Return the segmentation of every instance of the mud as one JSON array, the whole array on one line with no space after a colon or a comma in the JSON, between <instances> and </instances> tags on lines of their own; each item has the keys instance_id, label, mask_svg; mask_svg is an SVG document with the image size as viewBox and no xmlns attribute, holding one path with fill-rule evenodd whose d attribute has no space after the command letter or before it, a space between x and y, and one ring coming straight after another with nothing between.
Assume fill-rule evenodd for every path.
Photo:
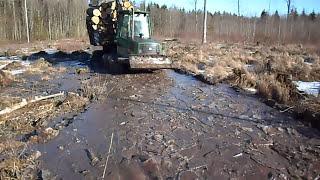
<instances>
[{"instance_id":1,"label":"mud","mask_svg":"<svg viewBox=\"0 0 320 180\"><path fill-rule=\"evenodd\" d=\"M31 97L41 94L50 94L62 91L68 92L66 97L45 101L20 110L7 117L13 117L1 123L1 155L0 172L15 178L48 179L101 179L105 170L105 179L277 179L314 179L319 176L320 162L320 132L299 121L291 114L286 111L281 112L263 103L257 95L243 91L236 91L230 85L211 81L169 70L137 72L125 71L114 73L114 69L106 69L95 63L91 64L89 51L62 52L42 52L30 55L31 66L38 67L37 71L21 74L16 77L17 81L8 87L0 89L1 95L5 94L14 97ZM5 146L5 139L11 139L17 145ZM17 155L10 159L9 148L14 148ZM23 164L21 171L17 171L17 162ZM9 106L5 102L1 107Z\"/></svg>"},{"instance_id":2,"label":"mud","mask_svg":"<svg viewBox=\"0 0 320 180\"><path fill-rule=\"evenodd\" d=\"M112 76L104 75L110 86L118 85L104 101L91 104L85 112L75 117L75 121L65 128L57 138L45 144L39 145L35 148L43 153L41 167L52 172L52 177L67 179L96 179L102 177L112 133L114 133L112 149L107 167L106 179L113 179L117 178L128 179L215 179L242 178L246 179L277 178L281 179L303 177L311 178L318 176L319 162L319 134L317 130L306 127L287 114L275 110L258 101L256 96L236 92L226 84L220 84L213 86L199 81L193 77L180 74L173 71L160 71L155 73Z\"/></svg>"}]
</instances>

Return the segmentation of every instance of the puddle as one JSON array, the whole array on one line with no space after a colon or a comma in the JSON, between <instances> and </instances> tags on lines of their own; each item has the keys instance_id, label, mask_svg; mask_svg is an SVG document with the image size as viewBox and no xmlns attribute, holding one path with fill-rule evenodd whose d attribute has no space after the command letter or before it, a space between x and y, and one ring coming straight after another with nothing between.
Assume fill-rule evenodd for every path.
<instances>
[{"instance_id":1,"label":"puddle","mask_svg":"<svg viewBox=\"0 0 320 180\"><path fill-rule=\"evenodd\" d=\"M304 92L309 95L312 95L318 97L320 92L320 82L308 82L298 81L294 81L294 85L295 84L297 85L297 89L300 91Z\"/></svg>"},{"instance_id":2,"label":"puddle","mask_svg":"<svg viewBox=\"0 0 320 180\"><path fill-rule=\"evenodd\" d=\"M86 67L87 65L86 63L77 61L66 61L62 62L59 62L58 65L61 66L68 67L79 68Z\"/></svg>"},{"instance_id":3,"label":"puddle","mask_svg":"<svg viewBox=\"0 0 320 180\"><path fill-rule=\"evenodd\" d=\"M76 117L75 118L72 124L62 130L58 137L45 144L41 144L37 145L37 149L41 151L43 155L42 158L43 162L42 166L44 169L48 169L53 173L58 175L58 178L69 179L80 179L84 178L81 172L84 171L88 171L97 177L102 174L102 161L103 155L107 153L110 137L112 132L115 132L118 122L117 114L113 109L111 100L107 103L91 105L86 112ZM93 167L90 163L90 160L87 156L87 151L89 150L98 156L99 161L97 165Z\"/></svg>"},{"instance_id":4,"label":"puddle","mask_svg":"<svg viewBox=\"0 0 320 180\"><path fill-rule=\"evenodd\" d=\"M27 71L25 70L27 69L17 69L19 70L14 70L10 71L11 75L17 75L22 74Z\"/></svg>"},{"instance_id":5,"label":"puddle","mask_svg":"<svg viewBox=\"0 0 320 180\"><path fill-rule=\"evenodd\" d=\"M47 54L52 55L58 52L58 50L56 49L44 49L44 50Z\"/></svg>"}]
</instances>

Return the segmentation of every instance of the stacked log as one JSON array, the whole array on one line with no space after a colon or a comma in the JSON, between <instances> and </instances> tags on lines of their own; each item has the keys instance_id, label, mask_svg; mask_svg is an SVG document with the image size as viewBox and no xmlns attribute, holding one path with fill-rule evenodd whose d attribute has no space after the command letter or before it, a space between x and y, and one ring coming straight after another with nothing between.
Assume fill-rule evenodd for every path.
<instances>
[{"instance_id":1,"label":"stacked log","mask_svg":"<svg viewBox=\"0 0 320 180\"><path fill-rule=\"evenodd\" d=\"M113 43L116 33L117 16L118 10L131 10L133 9L133 5L128 1L130 0L123 0L117 4L116 5L116 1L112 1L101 3L99 6L93 7L88 8L87 13L87 27L90 39L90 43L93 45L104 45L109 43Z\"/></svg>"}]
</instances>

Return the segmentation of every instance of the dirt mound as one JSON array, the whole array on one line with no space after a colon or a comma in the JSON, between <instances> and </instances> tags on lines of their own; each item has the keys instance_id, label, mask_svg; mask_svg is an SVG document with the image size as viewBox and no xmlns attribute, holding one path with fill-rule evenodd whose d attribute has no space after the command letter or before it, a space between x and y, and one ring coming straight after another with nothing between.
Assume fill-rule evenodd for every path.
<instances>
[{"instance_id":1,"label":"dirt mound","mask_svg":"<svg viewBox=\"0 0 320 180\"><path fill-rule=\"evenodd\" d=\"M15 61L14 61L10 63L3 68L3 70L8 70L9 71L13 70L22 69L24 67L21 62Z\"/></svg>"},{"instance_id":2,"label":"dirt mound","mask_svg":"<svg viewBox=\"0 0 320 180\"><path fill-rule=\"evenodd\" d=\"M52 66L52 64L47 61L43 58L41 58L37 60L32 64L32 67L37 68L44 69L42 68L47 68Z\"/></svg>"},{"instance_id":3,"label":"dirt mound","mask_svg":"<svg viewBox=\"0 0 320 180\"><path fill-rule=\"evenodd\" d=\"M320 129L320 98L315 98L317 99L309 99L302 101L299 105L295 107L296 116L306 122L311 123L312 126L318 128L316 129Z\"/></svg>"},{"instance_id":4,"label":"dirt mound","mask_svg":"<svg viewBox=\"0 0 320 180\"><path fill-rule=\"evenodd\" d=\"M0 87L8 86L13 80L11 76L12 75L10 75L6 73L1 70L0 71Z\"/></svg>"},{"instance_id":5,"label":"dirt mound","mask_svg":"<svg viewBox=\"0 0 320 180\"><path fill-rule=\"evenodd\" d=\"M53 54L53 57L56 58L62 59L69 58L70 58L70 54L67 53L62 51L58 51L58 52Z\"/></svg>"},{"instance_id":6,"label":"dirt mound","mask_svg":"<svg viewBox=\"0 0 320 180\"><path fill-rule=\"evenodd\" d=\"M43 51L39 51L39 52L33 54L28 57L29 60L35 60L40 58L44 58L48 56L49 54L47 52Z\"/></svg>"},{"instance_id":7,"label":"dirt mound","mask_svg":"<svg viewBox=\"0 0 320 180\"><path fill-rule=\"evenodd\" d=\"M84 51L75 51L71 53L71 57L74 59L78 59L82 60L86 59L90 59L91 55L88 53Z\"/></svg>"}]
</instances>

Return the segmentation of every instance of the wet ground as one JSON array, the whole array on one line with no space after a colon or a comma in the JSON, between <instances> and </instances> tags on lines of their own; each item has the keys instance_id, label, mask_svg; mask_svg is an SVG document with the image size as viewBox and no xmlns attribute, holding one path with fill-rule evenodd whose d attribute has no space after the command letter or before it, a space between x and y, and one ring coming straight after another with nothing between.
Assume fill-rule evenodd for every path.
<instances>
[{"instance_id":1,"label":"wet ground","mask_svg":"<svg viewBox=\"0 0 320 180\"><path fill-rule=\"evenodd\" d=\"M293 118L290 114L282 113L262 103L256 96L236 91L226 84L210 85L204 83L191 76L180 74L172 70L162 70L151 73L146 72L112 75L99 71L98 77L109 86L110 91L105 95L105 100L98 100L90 104L82 114L72 114L69 118L56 118L50 125L56 128L64 127L56 138L46 143L36 145L34 149L39 150L42 154L40 166L42 170L40 176L61 179L101 179L105 173L105 179L228 179L232 178L241 179L287 179L304 177L308 179L319 177L320 163L320 135L318 131L304 125ZM64 82L65 90L76 87L81 78L73 82L72 78ZM93 74L96 68L91 68Z\"/></svg>"},{"instance_id":2,"label":"wet ground","mask_svg":"<svg viewBox=\"0 0 320 180\"><path fill-rule=\"evenodd\" d=\"M101 91L99 96L92 96L92 100L84 110L62 114L46 124L59 132L58 136L44 143L32 144L31 149L41 152L38 177L45 179L104 179L125 179L281 179L316 179L320 177L320 134L318 130L309 127L294 119L291 114L274 109L261 102L258 96L235 90L226 84L209 85L193 77L170 70L162 70L151 72L130 72L110 73L98 64L91 64L89 52L75 52L71 54L60 52L47 53L39 52L28 57L30 61L43 57L56 66L65 67L66 71L55 75L47 81L42 81L40 77L32 75L20 86L26 89L32 89L27 92L37 96L36 88L51 94L60 91L82 93L90 90ZM91 81L107 88L100 90L93 85L84 87L83 83ZM82 72L83 68L89 68L88 72ZM8 88L1 92L10 92Z\"/></svg>"}]
</instances>

